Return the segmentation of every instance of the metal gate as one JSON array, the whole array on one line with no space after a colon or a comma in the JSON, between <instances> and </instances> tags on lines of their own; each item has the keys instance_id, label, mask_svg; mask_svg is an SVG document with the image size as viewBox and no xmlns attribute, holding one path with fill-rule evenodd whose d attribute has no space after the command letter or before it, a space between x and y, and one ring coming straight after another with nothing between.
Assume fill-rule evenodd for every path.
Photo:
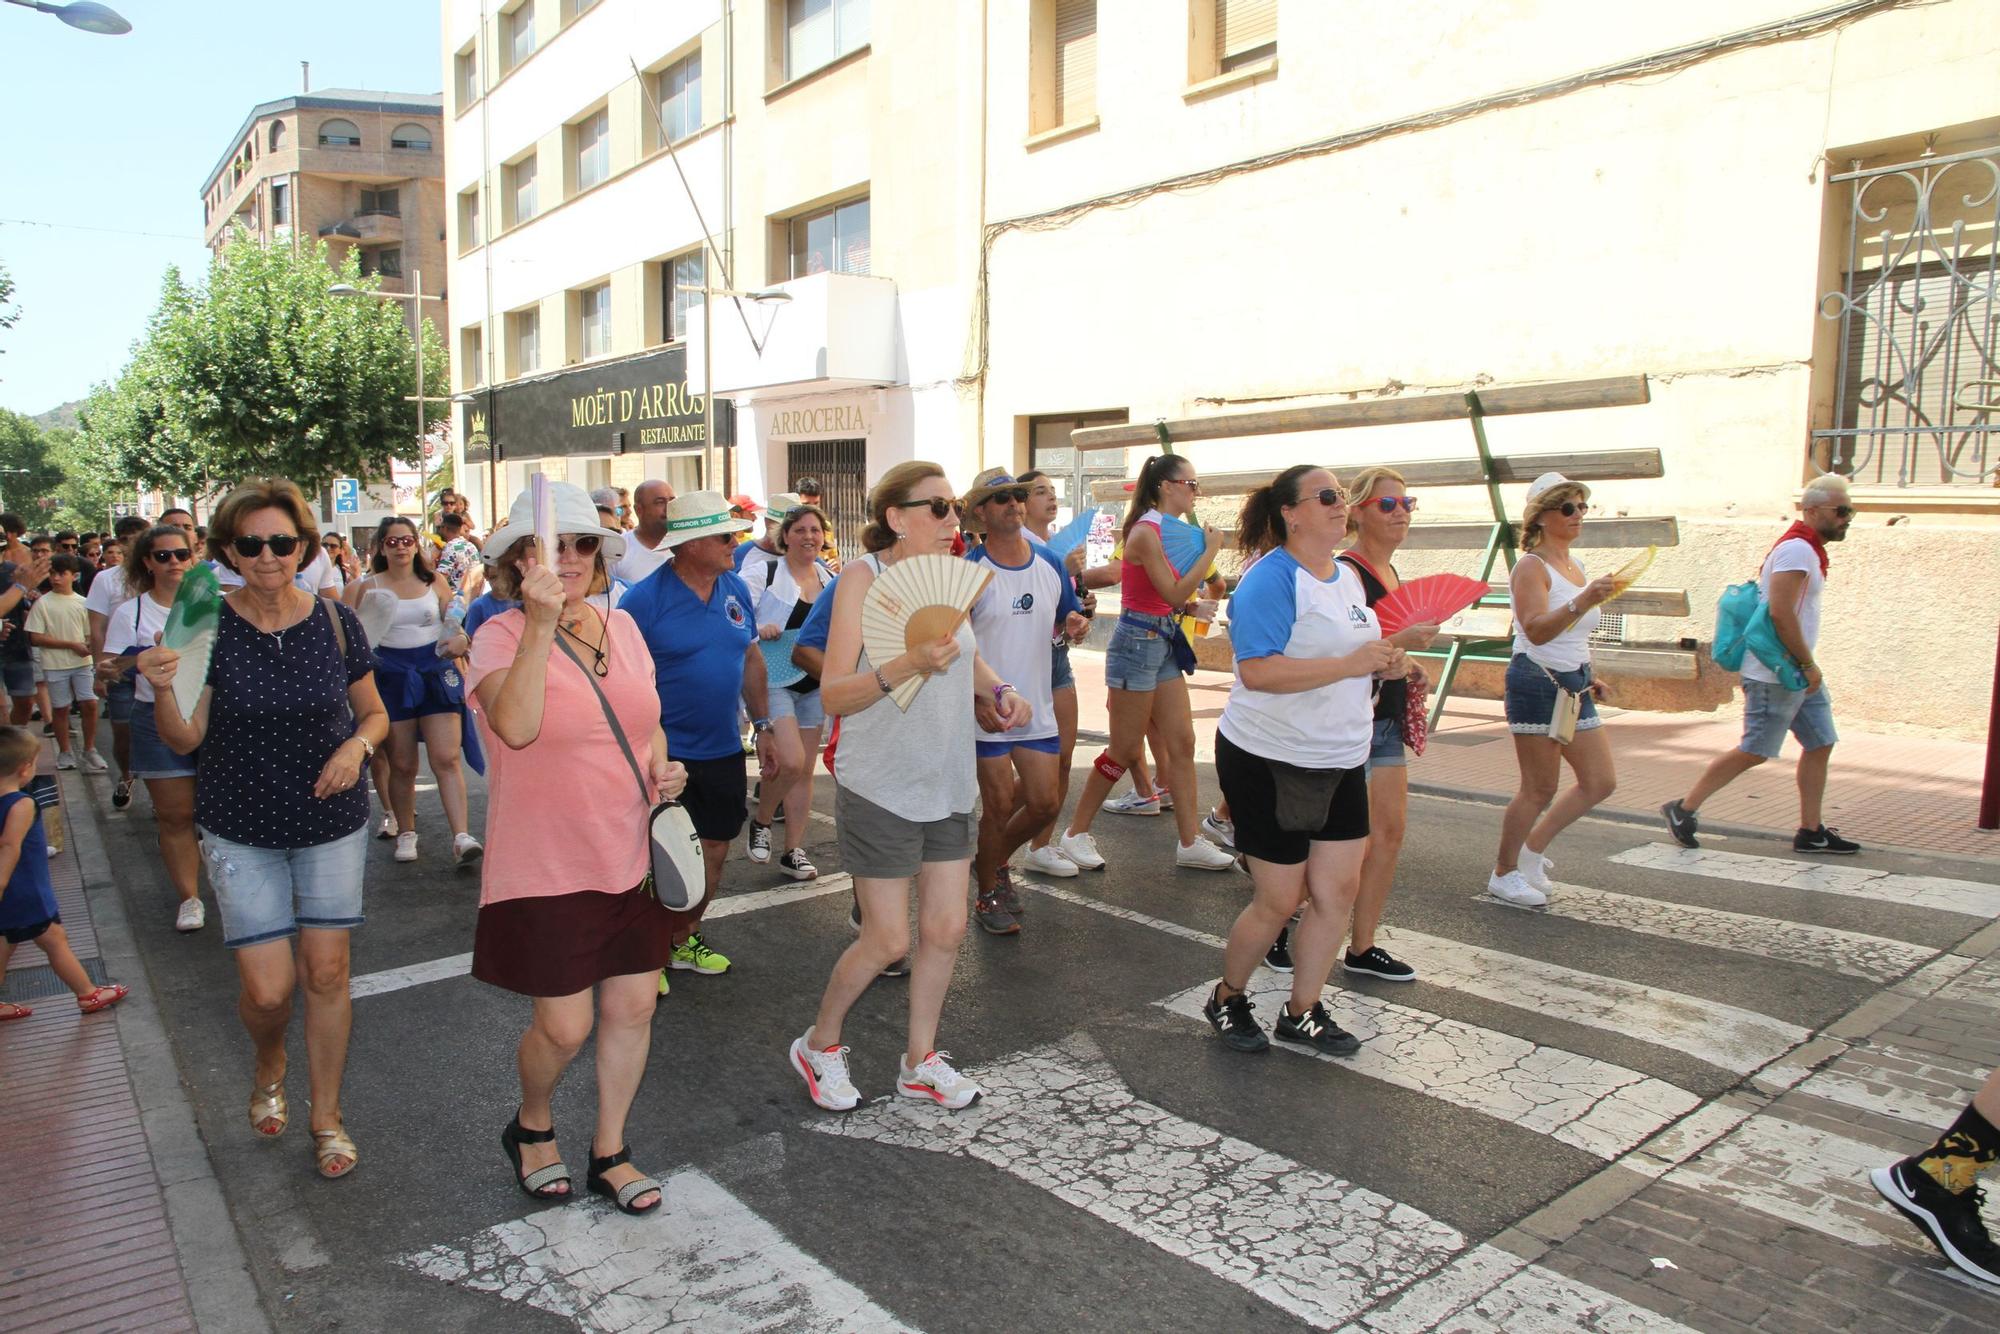
<instances>
[{"instance_id":1,"label":"metal gate","mask_svg":"<svg viewBox=\"0 0 2000 1334\"><path fill-rule=\"evenodd\" d=\"M788 490L796 491L798 481L809 476L818 480L823 488L822 502L843 561L861 553L861 533L867 522L866 443L864 439L793 441L788 448Z\"/></svg>"}]
</instances>

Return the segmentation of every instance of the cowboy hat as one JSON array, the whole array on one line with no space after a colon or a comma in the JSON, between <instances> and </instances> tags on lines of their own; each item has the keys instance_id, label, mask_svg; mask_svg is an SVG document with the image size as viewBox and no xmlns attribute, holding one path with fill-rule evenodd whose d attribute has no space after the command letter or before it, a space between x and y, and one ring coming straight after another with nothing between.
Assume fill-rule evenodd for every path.
<instances>
[{"instance_id":1,"label":"cowboy hat","mask_svg":"<svg viewBox=\"0 0 2000 1334\"><path fill-rule=\"evenodd\" d=\"M677 497L669 503L667 511L667 531L662 543L673 548L691 539L719 534L733 534L750 530L754 526L750 520L731 518L731 505L744 501L748 497L738 497L733 501L717 491L700 491Z\"/></svg>"},{"instance_id":2,"label":"cowboy hat","mask_svg":"<svg viewBox=\"0 0 2000 1334\"><path fill-rule=\"evenodd\" d=\"M607 566L617 562L626 549L623 533L601 526L595 504L581 487L569 482L551 481L547 487L553 501L557 534L587 534L601 538L601 551ZM497 562L521 539L534 537L533 493L525 488L511 504L506 521L490 534L483 549L484 561L489 564Z\"/></svg>"}]
</instances>

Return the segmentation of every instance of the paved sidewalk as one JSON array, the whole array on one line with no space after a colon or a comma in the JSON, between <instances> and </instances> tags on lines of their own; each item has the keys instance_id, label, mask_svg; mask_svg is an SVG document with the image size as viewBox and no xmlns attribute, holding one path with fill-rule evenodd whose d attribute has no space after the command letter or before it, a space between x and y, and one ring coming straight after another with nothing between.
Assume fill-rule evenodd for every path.
<instances>
[{"instance_id":1,"label":"paved sidewalk","mask_svg":"<svg viewBox=\"0 0 2000 1334\"><path fill-rule=\"evenodd\" d=\"M1871 734L1845 728L1834 756L1824 820L1864 845L1897 847L1958 856L2000 857L2000 833L1978 831L1975 821L1985 754L1981 743ZM1712 714L1666 714L1604 710L1613 737L1620 786L1604 810L1659 824L1658 806L1683 794L1711 757L1740 741L1740 705ZM1411 757L1410 780L1416 790L1504 801L1514 792L1518 771L1499 702L1453 697L1423 757ZM1789 838L1797 826L1796 743L1789 741L1782 756L1746 774L1704 805L1700 818L1719 832L1749 829ZM1199 670L1190 681L1199 759L1212 759L1215 724L1229 695L1229 675ZM1079 689L1080 729L1102 736L1107 725L1102 653L1078 650L1071 655ZM1086 737L1077 750L1086 764L1102 743Z\"/></svg>"}]
</instances>

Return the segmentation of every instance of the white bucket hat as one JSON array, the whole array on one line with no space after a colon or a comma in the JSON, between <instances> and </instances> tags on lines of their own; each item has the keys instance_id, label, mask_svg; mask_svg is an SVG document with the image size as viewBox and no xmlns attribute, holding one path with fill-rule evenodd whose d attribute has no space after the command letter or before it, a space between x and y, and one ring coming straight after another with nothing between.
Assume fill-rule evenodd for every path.
<instances>
[{"instance_id":1,"label":"white bucket hat","mask_svg":"<svg viewBox=\"0 0 2000 1334\"><path fill-rule=\"evenodd\" d=\"M607 566L616 563L626 550L624 534L603 527L599 522L596 505L583 489L573 483L557 481L547 484L554 503L556 532L560 534L587 534L599 536L602 543L601 549ZM524 489L511 504L506 521L489 536L483 549L485 563L498 562L519 540L534 536L533 504L530 490Z\"/></svg>"},{"instance_id":2,"label":"white bucket hat","mask_svg":"<svg viewBox=\"0 0 2000 1334\"><path fill-rule=\"evenodd\" d=\"M1551 471L1540 475L1530 483L1526 496L1527 503L1532 504L1540 497L1559 486L1576 485L1588 497L1590 493L1589 487L1581 483L1575 483L1559 472Z\"/></svg>"},{"instance_id":3,"label":"white bucket hat","mask_svg":"<svg viewBox=\"0 0 2000 1334\"><path fill-rule=\"evenodd\" d=\"M669 547L675 547L691 539L725 533L737 533L750 530L754 526L751 520L731 518L731 500L716 491L701 491L675 497L669 504L667 512L667 531L662 543Z\"/></svg>"}]
</instances>

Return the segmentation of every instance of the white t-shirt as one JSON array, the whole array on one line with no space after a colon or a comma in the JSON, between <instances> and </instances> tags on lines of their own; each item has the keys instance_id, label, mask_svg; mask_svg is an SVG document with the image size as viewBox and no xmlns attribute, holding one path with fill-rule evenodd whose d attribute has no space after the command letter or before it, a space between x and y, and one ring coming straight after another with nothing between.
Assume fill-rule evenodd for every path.
<instances>
[{"instance_id":1,"label":"white t-shirt","mask_svg":"<svg viewBox=\"0 0 2000 1334\"><path fill-rule=\"evenodd\" d=\"M114 608L128 599L124 570L121 564L99 571L93 581L86 599L87 610L109 617Z\"/></svg>"},{"instance_id":2,"label":"white t-shirt","mask_svg":"<svg viewBox=\"0 0 2000 1334\"><path fill-rule=\"evenodd\" d=\"M1238 673L1217 728L1235 745L1257 756L1318 770L1357 768L1366 762L1372 741L1374 683L1368 675L1347 678L1303 692L1271 693L1249 689L1242 680L1241 662L1272 656L1311 660L1346 656L1382 635L1358 574L1339 561L1333 578L1322 582L1282 547L1260 560L1242 578L1232 600L1229 630Z\"/></svg>"},{"instance_id":3,"label":"white t-shirt","mask_svg":"<svg viewBox=\"0 0 2000 1334\"><path fill-rule=\"evenodd\" d=\"M322 547L310 562L300 569L293 581L302 591L315 594L337 594L342 586L331 561ZM245 581L240 573L231 569L220 560L209 562L222 589L227 590L242 587Z\"/></svg>"},{"instance_id":4,"label":"white t-shirt","mask_svg":"<svg viewBox=\"0 0 2000 1334\"><path fill-rule=\"evenodd\" d=\"M110 615L105 638L105 652L114 654L135 653L155 646L156 639L164 631L171 605L163 605L149 595L140 595L127 600ZM151 703L155 697L154 690L143 674L135 673L135 701Z\"/></svg>"},{"instance_id":5,"label":"white t-shirt","mask_svg":"<svg viewBox=\"0 0 2000 1334\"><path fill-rule=\"evenodd\" d=\"M1760 594L1769 601L1772 576L1783 571L1803 571L1806 575L1804 590L1798 605L1800 631L1809 652L1815 648L1821 620L1821 597L1825 581L1817 551L1805 539L1796 537L1781 541L1765 559L1759 578ZM1778 684L1774 672L1752 653L1745 653L1740 674L1745 679L1771 684Z\"/></svg>"},{"instance_id":6,"label":"white t-shirt","mask_svg":"<svg viewBox=\"0 0 2000 1334\"><path fill-rule=\"evenodd\" d=\"M612 577L630 586L637 584L672 558L672 548L665 544L664 538L660 547L648 549L634 531L625 534L625 547L623 555L612 569Z\"/></svg>"},{"instance_id":7,"label":"white t-shirt","mask_svg":"<svg viewBox=\"0 0 2000 1334\"><path fill-rule=\"evenodd\" d=\"M1069 612L1078 609L1068 577L1046 548L1030 540L1028 562L1018 567L999 563L984 543L966 556L992 570L992 579L971 608L970 618L983 660L1006 682L1014 685L1033 710L1031 720L1021 729L1001 734L980 734L978 740L1017 742L1057 736L1052 687L1053 661L1050 645L1052 630L1062 627Z\"/></svg>"}]
</instances>

